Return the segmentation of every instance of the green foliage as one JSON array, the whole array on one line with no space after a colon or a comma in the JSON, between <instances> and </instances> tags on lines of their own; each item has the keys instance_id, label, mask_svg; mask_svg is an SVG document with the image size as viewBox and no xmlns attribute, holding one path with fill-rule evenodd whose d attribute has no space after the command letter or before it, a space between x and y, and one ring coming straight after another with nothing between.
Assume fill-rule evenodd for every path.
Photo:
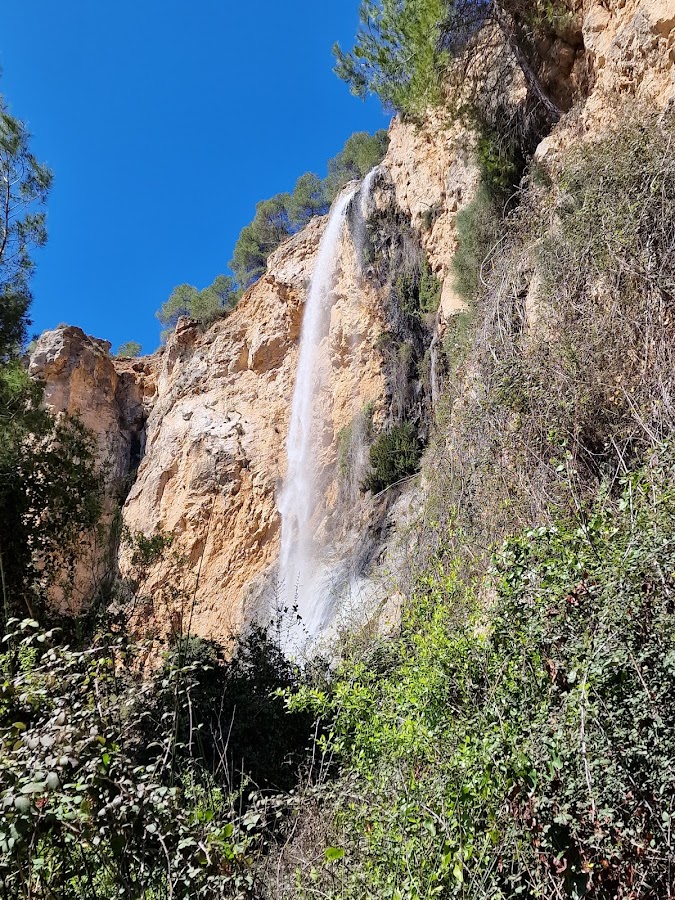
<instances>
[{"instance_id":1,"label":"green foliage","mask_svg":"<svg viewBox=\"0 0 675 900\"><path fill-rule=\"evenodd\" d=\"M307 173L298 179L294 189L288 200L288 210L289 228L291 232L299 230L307 224L312 217L325 214L328 210L328 200L324 183L315 173Z\"/></svg>"},{"instance_id":2,"label":"green foliage","mask_svg":"<svg viewBox=\"0 0 675 900\"><path fill-rule=\"evenodd\" d=\"M123 535L124 540L131 551L131 562L134 569L142 571L160 560L173 543L173 535L165 533L162 529L157 529L154 533L148 536L141 532L132 533L126 529Z\"/></svg>"},{"instance_id":3,"label":"green foliage","mask_svg":"<svg viewBox=\"0 0 675 900\"><path fill-rule=\"evenodd\" d=\"M47 569L46 584L59 559L64 559L68 549L72 546L72 558L76 558L83 532L94 527L100 516L102 497L101 475L96 460L96 450L90 433L77 419L64 417L55 421L50 419L48 429L41 434L31 434L32 446L25 453L20 463L25 503L20 505L23 529L29 538L27 542L38 558L36 567Z\"/></svg>"},{"instance_id":4,"label":"green foliage","mask_svg":"<svg viewBox=\"0 0 675 900\"><path fill-rule=\"evenodd\" d=\"M286 714L280 691L296 689L300 681L300 671L284 655L269 628L254 624L237 639L232 657L226 660L218 644L193 637L179 637L166 658L163 669L156 682L155 702L145 724L149 741L159 738L165 729L166 718L176 711L174 729L179 742L178 755L185 758L198 757L214 776L232 788L244 788L249 782L262 789L289 790L296 784L298 764L303 760L313 720L305 714Z\"/></svg>"},{"instance_id":5,"label":"green foliage","mask_svg":"<svg viewBox=\"0 0 675 900\"><path fill-rule=\"evenodd\" d=\"M348 139L342 151L329 161L327 177L323 180L313 173L307 173L299 178L292 193L281 193L258 203L253 221L242 230L236 244L230 266L242 291L248 287L264 274L268 257L285 239L303 228L313 216L327 213L334 198L348 181L362 178L383 159L388 143L388 134L381 129L373 135L363 132L356 133Z\"/></svg>"},{"instance_id":6,"label":"green foliage","mask_svg":"<svg viewBox=\"0 0 675 900\"><path fill-rule=\"evenodd\" d=\"M428 263L425 258L420 266L400 273L394 282L393 289L397 302L404 314L411 318L419 318L423 316L436 313L440 302L442 284L429 267Z\"/></svg>"},{"instance_id":7,"label":"green foliage","mask_svg":"<svg viewBox=\"0 0 675 900\"><path fill-rule=\"evenodd\" d=\"M42 210L52 183L52 173L34 157L29 148L30 136L23 122L10 115L0 94L0 182L3 186L3 201L0 217L0 361L17 352L25 337L28 307L30 302L29 279L35 267L30 254L34 248L43 246L46 242L45 214Z\"/></svg>"},{"instance_id":8,"label":"green foliage","mask_svg":"<svg viewBox=\"0 0 675 900\"><path fill-rule=\"evenodd\" d=\"M421 448L415 428L411 422L404 422L403 424L394 426L380 434L373 443L370 449L370 463L371 469L364 482L364 489L377 493L407 477L415 473L420 468Z\"/></svg>"},{"instance_id":9,"label":"green foliage","mask_svg":"<svg viewBox=\"0 0 675 900\"><path fill-rule=\"evenodd\" d=\"M84 897L247 897L253 885L252 862L265 845L265 830L280 814L280 801L250 798L246 812L239 809L240 793L220 785L178 739L177 718L185 712L175 705L170 708L151 748L143 744L148 714L147 695L130 676L130 669L145 655L145 648L128 645L121 635L103 634L84 652L57 645L55 632L42 633L33 620L18 624L7 651L0 655L0 795L4 809L0 830L0 887L4 896L59 897L68 900ZM201 698L196 679L204 662L201 658L166 669L165 678L176 687L176 699ZM221 723L227 735L228 722Z\"/></svg>"},{"instance_id":10,"label":"green foliage","mask_svg":"<svg viewBox=\"0 0 675 900\"><path fill-rule=\"evenodd\" d=\"M612 503L606 492L576 520L559 519L553 526L532 529L506 543L495 557L489 584L495 596L487 621L472 587L460 576L461 565L446 561L420 578L415 595L405 608L400 638L372 643L369 652L345 659L330 690L303 688L290 704L322 714L329 726L325 752L339 756L341 780L326 792L334 797L331 843L345 850L336 873L334 860L321 871L299 871L297 895L428 897L432 896L625 898L667 896L672 887L670 832L675 772L675 716L670 698L675 690L675 619L672 605L675 546L672 536L675 507L671 466L653 460L650 468L624 479L622 497Z\"/></svg>"},{"instance_id":11,"label":"green foliage","mask_svg":"<svg viewBox=\"0 0 675 900\"><path fill-rule=\"evenodd\" d=\"M381 162L387 151L389 140L387 131L379 130L372 135L367 132L357 132L350 136L342 149L336 156L329 160L327 177L324 182L324 188L328 201L332 202L344 185L353 180L359 180L363 178L376 166Z\"/></svg>"},{"instance_id":12,"label":"green foliage","mask_svg":"<svg viewBox=\"0 0 675 900\"><path fill-rule=\"evenodd\" d=\"M515 189L524 167L524 159L519 158L518 148L504 140L495 130L491 130L484 127L479 135L476 148L476 154L481 176L482 183L489 194L499 199Z\"/></svg>"},{"instance_id":13,"label":"green foliage","mask_svg":"<svg viewBox=\"0 0 675 900\"><path fill-rule=\"evenodd\" d=\"M489 262L490 253L494 250L501 232L501 219L490 192L482 182L473 200L459 211L456 218L458 244L452 263L454 279L454 286L467 303L474 303L477 297L483 291L483 269Z\"/></svg>"},{"instance_id":14,"label":"green foliage","mask_svg":"<svg viewBox=\"0 0 675 900\"><path fill-rule=\"evenodd\" d=\"M348 83L353 93L362 98L370 92L378 95L386 107L414 114L423 112L428 105L439 103L443 96L443 73L449 57L442 47L441 28L447 16L447 0L362 0L360 8L360 25L353 52L344 52L337 43L334 47L337 75Z\"/></svg>"},{"instance_id":15,"label":"green foliage","mask_svg":"<svg viewBox=\"0 0 675 900\"><path fill-rule=\"evenodd\" d=\"M0 510L0 551L4 568L5 608L13 613L36 615L43 611L48 591L55 587L68 599L74 588L75 565L99 520L102 500L102 484L91 436L78 420L66 418L56 420L37 406L41 393L16 364L9 364L0 371L0 391L10 385L3 399L3 410L19 407L21 414L0 426Z\"/></svg>"},{"instance_id":16,"label":"green foliage","mask_svg":"<svg viewBox=\"0 0 675 900\"><path fill-rule=\"evenodd\" d=\"M118 347L116 354L117 357L124 358L134 358L140 356L142 352L142 345L136 341L131 340L126 342Z\"/></svg>"},{"instance_id":17,"label":"green foliage","mask_svg":"<svg viewBox=\"0 0 675 900\"><path fill-rule=\"evenodd\" d=\"M245 290L265 272L267 257L287 237L294 232L288 210L291 197L288 193L281 193L267 200L260 201L257 205L254 220L242 230L235 246L232 260L228 263L235 275L238 284Z\"/></svg>"},{"instance_id":18,"label":"green foliage","mask_svg":"<svg viewBox=\"0 0 675 900\"><path fill-rule=\"evenodd\" d=\"M231 276L219 275L211 285L201 291L191 285L183 284L175 288L168 299L157 312L156 316L165 328L162 333L164 339L173 331L180 316L189 316L206 325L229 313L238 302L239 293Z\"/></svg>"}]
</instances>

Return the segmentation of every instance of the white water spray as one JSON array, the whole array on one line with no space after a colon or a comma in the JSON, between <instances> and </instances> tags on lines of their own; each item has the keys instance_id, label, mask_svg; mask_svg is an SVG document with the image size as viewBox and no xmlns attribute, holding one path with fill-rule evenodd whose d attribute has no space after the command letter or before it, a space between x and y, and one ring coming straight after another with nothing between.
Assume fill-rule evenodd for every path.
<instances>
[{"instance_id":1,"label":"white water spray","mask_svg":"<svg viewBox=\"0 0 675 900\"><path fill-rule=\"evenodd\" d=\"M287 445L287 472L278 505L282 520L279 583L281 595L285 605L290 609L296 607L305 637L314 637L322 627L326 613L319 586L319 573L312 544L311 518L315 503L316 459L315 399L320 386L318 372L318 356L319 346L328 329L331 305L330 298L347 207L355 193L355 189L345 193L335 202L320 243L318 255L304 312ZM296 630L290 634L289 645L302 643Z\"/></svg>"},{"instance_id":2,"label":"white water spray","mask_svg":"<svg viewBox=\"0 0 675 900\"><path fill-rule=\"evenodd\" d=\"M356 221L354 231L354 242L358 257L359 264L363 272L365 262L364 257L366 242L366 225L370 211L370 201L373 185L376 178L382 170L382 166L377 166L370 170L363 180L359 192L359 215Z\"/></svg>"},{"instance_id":3,"label":"white water spray","mask_svg":"<svg viewBox=\"0 0 675 900\"><path fill-rule=\"evenodd\" d=\"M313 538L316 521L312 521L317 502L317 465L320 449L317 444L322 423L317 420L317 402L322 388L320 346L329 329L333 286L347 211L351 201L356 196L357 208L352 226L352 235L359 266L363 269L366 240L366 224L370 211L371 193L376 177L382 171L380 165L367 174L359 188L348 190L335 202L320 243L317 259L304 311L295 384L287 442L287 472L278 505L282 520L280 557L278 578L280 597L288 611L296 609L300 620L297 625L290 621L285 642L287 652L300 651L330 623L336 594L335 577L342 583L346 574L344 562L323 560Z\"/></svg>"}]
</instances>

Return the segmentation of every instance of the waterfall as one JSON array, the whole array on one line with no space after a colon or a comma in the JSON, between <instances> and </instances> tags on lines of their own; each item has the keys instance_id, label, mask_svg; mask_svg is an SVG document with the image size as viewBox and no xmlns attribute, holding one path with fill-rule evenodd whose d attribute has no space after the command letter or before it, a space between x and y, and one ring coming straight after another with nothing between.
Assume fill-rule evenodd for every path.
<instances>
[{"instance_id":1,"label":"waterfall","mask_svg":"<svg viewBox=\"0 0 675 900\"><path fill-rule=\"evenodd\" d=\"M318 367L319 346L328 329L331 305L330 299L347 208L357 189L353 189L341 195L334 204L321 240L316 263L304 311L295 384L287 443L287 471L278 505L282 520L279 572L279 587L283 604L290 609L296 607L302 624L290 634L290 642L301 643L300 632L311 638L317 634L324 622L326 612L319 587L319 573L312 544L311 518L315 503L316 459L315 432L315 400L319 388Z\"/></svg>"},{"instance_id":2,"label":"waterfall","mask_svg":"<svg viewBox=\"0 0 675 900\"><path fill-rule=\"evenodd\" d=\"M330 583L336 576L336 565L320 557L321 548L315 545L314 534L316 523L312 521L317 502L317 461L320 448L316 445L321 429L316 407L322 388L320 346L329 329L332 300L331 296L348 208L353 198L357 197L352 224L352 237L359 265L362 270L371 192L377 174L382 169L378 166L368 173L360 186L346 190L334 203L321 241L304 311L287 444L287 474L277 503L282 522L278 577L279 599L288 611L296 609L301 621L287 623L289 634L284 640L287 652L301 650L308 641L316 637L331 619L335 585Z\"/></svg>"},{"instance_id":3,"label":"waterfall","mask_svg":"<svg viewBox=\"0 0 675 900\"><path fill-rule=\"evenodd\" d=\"M370 199L373 185L376 178L382 170L382 166L377 166L370 170L363 180L359 192L359 204L358 206L359 214L356 219L353 233L355 248L357 252L360 267L362 272L365 270L365 261L364 256L366 244L366 224L368 219Z\"/></svg>"}]
</instances>

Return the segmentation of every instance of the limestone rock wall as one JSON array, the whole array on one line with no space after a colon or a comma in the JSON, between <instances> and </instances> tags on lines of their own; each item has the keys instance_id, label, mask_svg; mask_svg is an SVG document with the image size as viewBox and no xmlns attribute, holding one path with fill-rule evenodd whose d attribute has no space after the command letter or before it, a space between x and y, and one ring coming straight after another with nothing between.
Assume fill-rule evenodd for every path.
<instances>
[{"instance_id":1,"label":"limestone rock wall","mask_svg":"<svg viewBox=\"0 0 675 900\"><path fill-rule=\"evenodd\" d=\"M71 595L54 597L52 601L64 612L76 613L87 603L105 578L110 575L110 546L107 532L114 516L118 495L125 490L125 482L131 471L137 466L144 451L145 423L156 394L156 367L159 357L149 357L139 360L115 360L110 357L110 342L87 336L79 327L64 326L42 333L30 360L29 373L44 384L44 404L52 413L77 416L95 437L97 460L103 476L106 493L102 523L102 534L87 535Z\"/></svg>"},{"instance_id":2,"label":"limestone rock wall","mask_svg":"<svg viewBox=\"0 0 675 900\"><path fill-rule=\"evenodd\" d=\"M442 280L441 315L445 318L464 307L464 302L454 290L451 272L451 265L457 242L455 221L458 211L473 198L479 179L479 173L473 157L474 137L457 124L449 124L440 114L432 114L422 126L402 122L398 117L393 120L389 131L390 143L384 164L390 174L398 207L407 214L418 233L432 270Z\"/></svg>"},{"instance_id":3,"label":"limestone rock wall","mask_svg":"<svg viewBox=\"0 0 675 900\"><path fill-rule=\"evenodd\" d=\"M279 551L280 524L275 497L285 470L285 443L293 389L302 309L325 221L316 218L299 234L285 243L270 257L267 274L249 290L233 313L204 332L191 320L181 320L167 344L158 374L158 397L148 421L145 456L122 513L129 531L151 535L159 530L174 536L170 554L145 574L142 592L153 601L140 605L136 619L145 631L163 633L170 621L172 628L186 627L188 617L192 632L224 641L252 612L264 578L272 573ZM375 343L381 329L376 298L361 281L348 232L336 277L329 333L324 337L325 381L321 465L327 498L325 519L316 526L323 529L338 498L335 480L338 434L366 402L379 400L383 393L381 366ZM133 574L130 552L123 550L120 565L123 576Z\"/></svg>"}]
</instances>

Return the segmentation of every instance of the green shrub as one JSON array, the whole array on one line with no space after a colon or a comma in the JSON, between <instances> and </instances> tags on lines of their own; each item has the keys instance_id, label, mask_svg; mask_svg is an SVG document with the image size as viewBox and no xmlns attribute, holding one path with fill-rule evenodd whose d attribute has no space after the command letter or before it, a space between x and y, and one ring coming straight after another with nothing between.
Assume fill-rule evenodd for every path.
<instances>
[{"instance_id":1,"label":"green shrub","mask_svg":"<svg viewBox=\"0 0 675 900\"><path fill-rule=\"evenodd\" d=\"M224 883L236 880L245 867L241 856L251 843L227 804L199 773L185 784L171 779L172 736L168 729L156 751L157 763L139 764L134 743L143 714L143 694L128 676L126 666L135 656L118 635L81 652L55 644L55 633L41 633L35 622L25 621L18 626L14 641L23 651L19 665L7 652L0 659L5 685L0 705L0 791L4 806L0 837L0 886L5 896L54 896L72 900L83 896L144 898L150 896L223 896ZM199 812L196 802L204 787L209 793L208 816ZM220 874L229 865L230 876ZM243 838L241 850L234 849Z\"/></svg>"},{"instance_id":2,"label":"green shrub","mask_svg":"<svg viewBox=\"0 0 675 900\"><path fill-rule=\"evenodd\" d=\"M279 688L297 689L298 681L289 664L263 628L242 639L232 660L225 662L220 648L194 638L182 638L170 653L153 684L140 685L131 673L147 661L147 646L130 644L119 626L113 632L97 629L85 651L59 644L57 631L43 632L35 621L12 622L0 659L0 797L4 809L0 829L0 893L9 897L110 897L241 898L253 895L268 841L292 804L290 799L258 791L255 784L293 786L296 776L294 765L309 736L308 713L284 714L284 701L275 693Z\"/></svg>"},{"instance_id":3,"label":"green shrub","mask_svg":"<svg viewBox=\"0 0 675 900\"><path fill-rule=\"evenodd\" d=\"M330 725L327 752L338 754L341 780L325 789L333 817L329 843L341 851L339 860L296 872L299 885L327 897L393 896L556 897L623 898L667 896L673 885L669 827L675 783L675 714L670 698L675 688L674 540L675 499L671 465L653 460L649 469L624 478L622 496L613 503L605 492L578 519L558 519L554 525L530 530L507 542L494 558L489 584L495 598L486 616L457 562L428 569L405 609L399 638L371 643L369 652L345 659L329 692L304 688L293 702L322 714Z\"/></svg>"},{"instance_id":4,"label":"green shrub","mask_svg":"<svg viewBox=\"0 0 675 900\"><path fill-rule=\"evenodd\" d=\"M65 417L55 418L41 406L42 388L29 377L22 363L15 361L0 363L0 535L0 584L4 612L3 621L10 615L41 617L45 612L47 599L53 588L63 593L64 600L72 599L75 582L76 563L87 550L87 541L96 534L102 505L103 485L93 437L77 418Z\"/></svg>"},{"instance_id":5,"label":"green shrub","mask_svg":"<svg viewBox=\"0 0 675 900\"><path fill-rule=\"evenodd\" d=\"M168 299L155 314L163 326L162 338L165 339L172 333L180 316L189 316L207 326L217 319L228 314L237 304L240 294L233 279L229 276L219 275L209 287L199 290L190 284L183 284L176 287Z\"/></svg>"},{"instance_id":6,"label":"green shrub","mask_svg":"<svg viewBox=\"0 0 675 900\"><path fill-rule=\"evenodd\" d=\"M156 681L155 701L147 717L145 729L149 741L160 739L165 730L166 719L175 717L174 732L179 744L178 757L198 759L221 783L234 787L250 782L261 789L290 790L296 784L298 767L304 757L313 721L305 714L286 714L283 701L278 691L295 689L300 682L300 670L285 657L269 628L254 624L235 641L233 653L228 660L219 644L192 636L179 636L166 656L163 668Z\"/></svg>"},{"instance_id":7,"label":"green shrub","mask_svg":"<svg viewBox=\"0 0 675 900\"><path fill-rule=\"evenodd\" d=\"M472 201L459 211L456 218L457 248L452 261L455 288L468 304L473 304L484 289L485 267L489 265L490 257L504 229L501 218L491 194L487 187L482 182L476 195Z\"/></svg>"},{"instance_id":8,"label":"green shrub","mask_svg":"<svg viewBox=\"0 0 675 900\"><path fill-rule=\"evenodd\" d=\"M142 347L140 343L133 341L128 341L118 347L115 356L122 358L134 358L140 356L142 352Z\"/></svg>"},{"instance_id":9,"label":"green shrub","mask_svg":"<svg viewBox=\"0 0 675 900\"><path fill-rule=\"evenodd\" d=\"M524 168L524 162L519 156L517 148L503 139L493 130L483 128L477 140L476 153L482 183L491 196L500 198L515 188Z\"/></svg>"},{"instance_id":10,"label":"green shrub","mask_svg":"<svg viewBox=\"0 0 675 900\"><path fill-rule=\"evenodd\" d=\"M391 427L376 438L370 449L370 462L371 470L364 482L364 489L377 493L411 475L418 471L421 455L421 448L414 425L408 421L403 424Z\"/></svg>"},{"instance_id":11,"label":"green shrub","mask_svg":"<svg viewBox=\"0 0 675 900\"><path fill-rule=\"evenodd\" d=\"M397 301L404 314L411 318L419 318L425 315L436 313L440 300L442 284L431 270L426 258L419 267L399 274L394 283L393 290Z\"/></svg>"}]
</instances>

